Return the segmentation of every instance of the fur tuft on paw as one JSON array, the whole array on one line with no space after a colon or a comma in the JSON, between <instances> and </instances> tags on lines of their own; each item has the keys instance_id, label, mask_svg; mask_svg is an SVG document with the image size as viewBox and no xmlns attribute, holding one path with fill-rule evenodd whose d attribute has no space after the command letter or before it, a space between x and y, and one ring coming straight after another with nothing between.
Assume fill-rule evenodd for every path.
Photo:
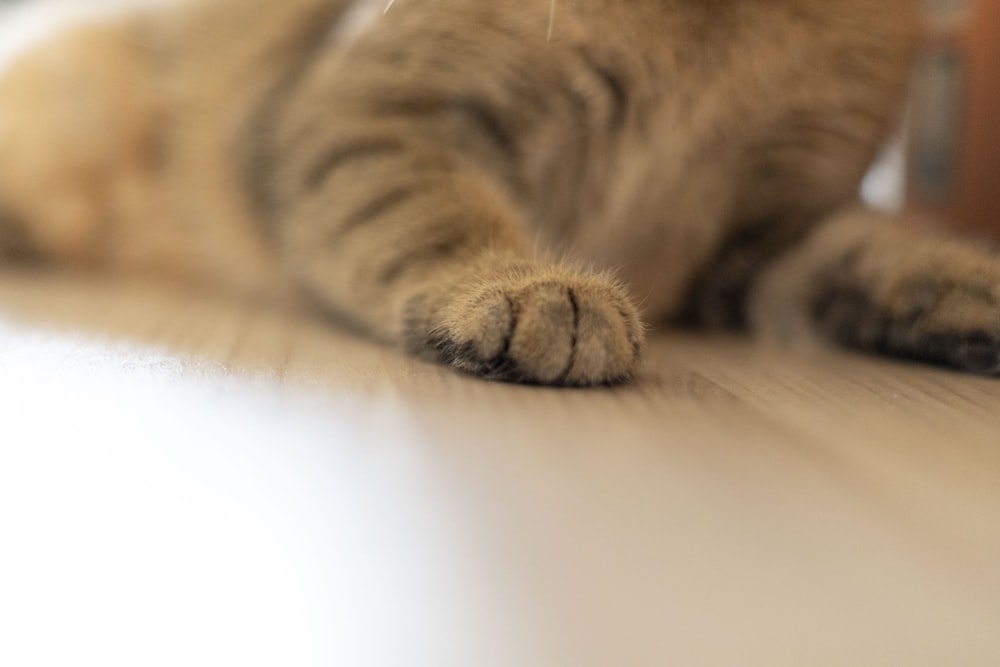
<instances>
[{"instance_id":1,"label":"fur tuft on paw","mask_svg":"<svg viewBox=\"0 0 1000 667\"><path fill-rule=\"evenodd\" d=\"M452 287L447 298L431 299L419 298L411 303L407 319L406 338L411 351L480 377L504 381L567 386L585 386L620 383L631 378L636 369L643 345L643 330L637 311L622 288L614 279L557 266L517 267L491 272ZM431 306L434 300L441 304L438 309Z\"/></svg>"}]
</instances>

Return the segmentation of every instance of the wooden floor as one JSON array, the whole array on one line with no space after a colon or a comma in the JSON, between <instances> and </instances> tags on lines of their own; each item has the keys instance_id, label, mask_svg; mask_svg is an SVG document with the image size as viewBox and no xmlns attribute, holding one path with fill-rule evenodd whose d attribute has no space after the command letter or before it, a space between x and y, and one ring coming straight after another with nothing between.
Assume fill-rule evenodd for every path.
<instances>
[{"instance_id":1,"label":"wooden floor","mask_svg":"<svg viewBox=\"0 0 1000 667\"><path fill-rule=\"evenodd\" d=\"M0 277L0 523L0 624L13 640L0 641L0 664L573 665L1000 665L1000 382L833 352L789 352L736 340L654 335L639 382L614 390L565 391L482 383L415 361L304 316L144 285L8 272Z\"/></svg>"}]
</instances>

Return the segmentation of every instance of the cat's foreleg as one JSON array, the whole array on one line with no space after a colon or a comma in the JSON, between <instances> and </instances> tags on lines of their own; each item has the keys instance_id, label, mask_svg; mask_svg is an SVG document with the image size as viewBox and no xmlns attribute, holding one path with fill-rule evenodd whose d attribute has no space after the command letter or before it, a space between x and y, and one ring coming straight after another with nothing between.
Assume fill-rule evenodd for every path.
<instances>
[{"instance_id":1,"label":"cat's foreleg","mask_svg":"<svg viewBox=\"0 0 1000 667\"><path fill-rule=\"evenodd\" d=\"M284 257L301 284L327 307L358 322L369 331L416 354L485 378L560 385L586 385L620 382L630 377L637 365L643 335L639 317L623 288L614 278L553 261L535 252L526 232L521 210L494 178L461 157L415 133L380 133L378 126L370 125L365 132L333 136L321 159L305 172L275 221Z\"/></svg>"},{"instance_id":2,"label":"cat's foreleg","mask_svg":"<svg viewBox=\"0 0 1000 667\"><path fill-rule=\"evenodd\" d=\"M932 363L981 374L1000 375L1000 256L985 245L947 238L942 234L923 229L915 221L896 219L860 207L831 216L762 272L747 293L746 307L747 323L753 331L770 338L818 337L858 349Z\"/></svg>"}]
</instances>

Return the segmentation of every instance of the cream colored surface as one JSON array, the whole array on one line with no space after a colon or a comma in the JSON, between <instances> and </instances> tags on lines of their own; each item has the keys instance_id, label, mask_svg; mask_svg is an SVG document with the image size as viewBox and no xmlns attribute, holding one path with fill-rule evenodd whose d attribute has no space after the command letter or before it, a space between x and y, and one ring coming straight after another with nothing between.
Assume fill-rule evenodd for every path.
<instances>
[{"instance_id":1,"label":"cream colored surface","mask_svg":"<svg viewBox=\"0 0 1000 667\"><path fill-rule=\"evenodd\" d=\"M0 275L0 542L0 665L175 665L1000 665L1000 382L830 352L800 355L735 341L674 335L654 335L639 383L614 390L571 391L497 385L454 376L305 317L152 286L8 272Z\"/></svg>"}]
</instances>

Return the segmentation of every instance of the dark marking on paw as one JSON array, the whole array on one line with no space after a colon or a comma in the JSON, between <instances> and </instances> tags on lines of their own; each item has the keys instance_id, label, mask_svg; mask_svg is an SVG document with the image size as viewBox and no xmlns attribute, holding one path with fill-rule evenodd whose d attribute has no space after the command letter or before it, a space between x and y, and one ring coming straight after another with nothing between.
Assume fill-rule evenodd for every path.
<instances>
[{"instance_id":1,"label":"dark marking on paw","mask_svg":"<svg viewBox=\"0 0 1000 667\"><path fill-rule=\"evenodd\" d=\"M571 336L570 352L565 368L559 375L556 383L562 385L566 384L569 375L575 364L579 338L580 312L579 305L575 294L573 288L567 288L566 294L572 309L573 317L573 326Z\"/></svg>"},{"instance_id":2,"label":"dark marking on paw","mask_svg":"<svg viewBox=\"0 0 1000 667\"><path fill-rule=\"evenodd\" d=\"M458 343L446 337L442 336L431 341L431 345L435 353L435 360L470 375L486 380L519 383L530 383L531 379L519 369L515 360L507 354L500 354L492 358L486 359L479 356L474 343L470 342Z\"/></svg>"},{"instance_id":3,"label":"dark marking on paw","mask_svg":"<svg viewBox=\"0 0 1000 667\"><path fill-rule=\"evenodd\" d=\"M812 313L816 322L831 340L852 348L880 353L900 358L943 366L981 375L1000 375L1000 336L978 329L967 330L934 330L925 321L940 301L943 287L919 286L926 298L917 300L905 314L896 316L874 302L870 295L857 287L833 283L817 295L812 306Z\"/></svg>"},{"instance_id":4,"label":"dark marking on paw","mask_svg":"<svg viewBox=\"0 0 1000 667\"><path fill-rule=\"evenodd\" d=\"M943 294L942 286L929 280L916 282L908 291L906 298L908 309L902 319L902 325L914 326L934 310L940 302Z\"/></svg>"},{"instance_id":5,"label":"dark marking on paw","mask_svg":"<svg viewBox=\"0 0 1000 667\"><path fill-rule=\"evenodd\" d=\"M482 322L507 322L506 332L495 331L489 338L491 347L485 354L482 347L476 340L457 340L451 331L439 326L434 316L428 311L423 297L413 297L406 306L404 322L405 340L408 350L417 356L449 366L460 372L486 380L541 386L606 387L629 381L632 377L632 365L615 375L596 380L571 378L580 350L581 322L587 315L576 291L568 286L548 282L539 284L543 287L558 285L572 311L572 330L564 329L558 335L571 334L568 358L564 368L552 379L540 380L535 373L522 367L512 353L521 318L520 305L510 294L491 302L484 307L493 309L484 316ZM641 340L637 330L630 330L628 334L634 363L641 355ZM619 307L621 317L626 324L635 319Z\"/></svg>"},{"instance_id":6,"label":"dark marking on paw","mask_svg":"<svg viewBox=\"0 0 1000 667\"><path fill-rule=\"evenodd\" d=\"M405 340L408 350L417 356L449 366L464 373L488 380L523 383L529 380L510 355L512 340L518 324L518 314L515 303L508 296L506 303L510 316L510 325L503 339L500 351L493 357L483 358L472 341L457 341L446 331L434 327L415 314L424 309L423 297L414 297L405 307Z\"/></svg>"},{"instance_id":7,"label":"dark marking on paw","mask_svg":"<svg viewBox=\"0 0 1000 667\"><path fill-rule=\"evenodd\" d=\"M839 342L855 347L864 348L868 347L875 348L883 347L880 341L886 337L890 324L886 315L879 310L866 293L854 287L837 285L818 293L811 306L812 317L829 336Z\"/></svg>"},{"instance_id":8,"label":"dark marking on paw","mask_svg":"<svg viewBox=\"0 0 1000 667\"><path fill-rule=\"evenodd\" d=\"M509 295L505 297L510 316L510 323L502 344L499 356L505 358L509 358L513 337L519 325L520 312L514 300Z\"/></svg>"},{"instance_id":9,"label":"dark marking on paw","mask_svg":"<svg viewBox=\"0 0 1000 667\"><path fill-rule=\"evenodd\" d=\"M509 325L502 342L500 351L493 357L489 359L476 359L477 368L471 371L482 378L497 381L520 383L530 382L528 376L519 368L517 363L510 353L513 340L519 325L520 313L516 303L510 296L506 296L505 301L509 316Z\"/></svg>"}]
</instances>

